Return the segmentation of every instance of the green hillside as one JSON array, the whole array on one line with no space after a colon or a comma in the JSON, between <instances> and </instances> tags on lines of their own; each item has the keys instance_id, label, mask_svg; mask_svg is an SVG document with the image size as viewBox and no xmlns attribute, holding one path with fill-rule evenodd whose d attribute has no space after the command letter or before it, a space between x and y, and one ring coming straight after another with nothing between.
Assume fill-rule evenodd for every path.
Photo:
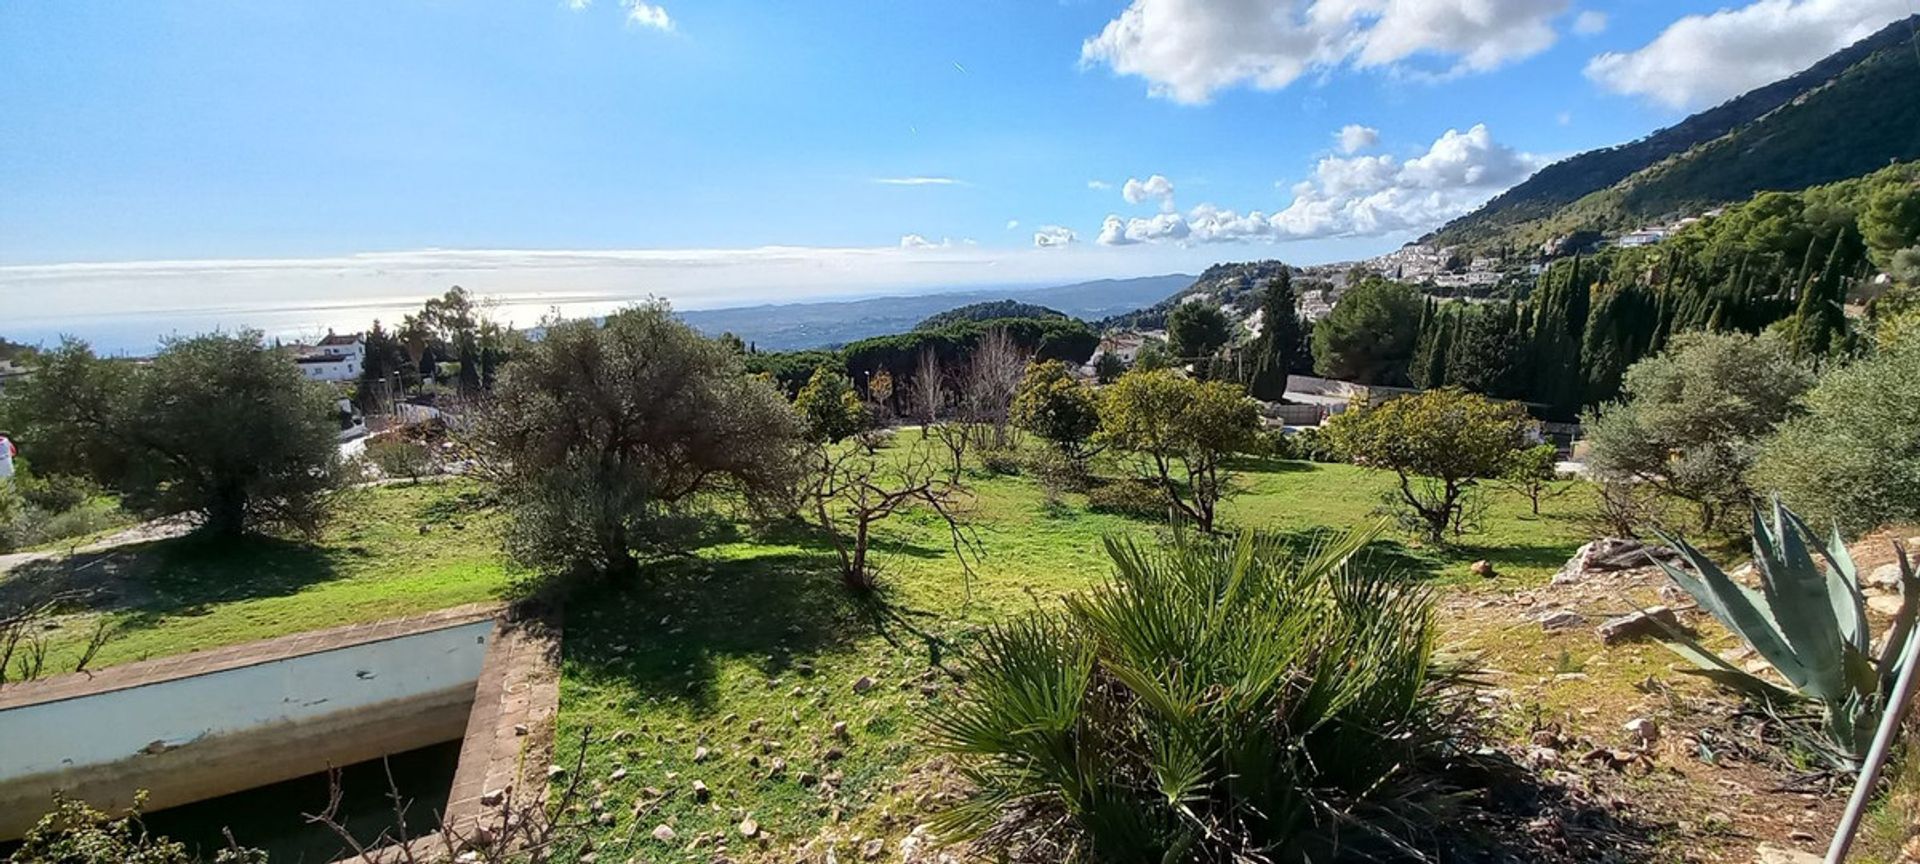
<instances>
[{"instance_id":1,"label":"green hillside","mask_svg":"<svg viewBox=\"0 0 1920 864\"><path fill-rule=\"evenodd\" d=\"M1915 37L1920 15L1898 22L1791 77L1753 91L1630 144L1584 153L1554 164L1475 211L1452 221L1424 239L1427 243L1488 249L1506 246L1525 248L1581 230L1614 231L1743 199L1763 190L1794 190L1868 173L1892 162L1920 158L1920 50Z\"/></svg>"},{"instance_id":2,"label":"green hillside","mask_svg":"<svg viewBox=\"0 0 1920 864\"><path fill-rule=\"evenodd\" d=\"M1041 305L1007 299L974 303L935 314L919 322L914 329L919 330L937 330L954 324L1010 318L1067 318L1066 313Z\"/></svg>"}]
</instances>

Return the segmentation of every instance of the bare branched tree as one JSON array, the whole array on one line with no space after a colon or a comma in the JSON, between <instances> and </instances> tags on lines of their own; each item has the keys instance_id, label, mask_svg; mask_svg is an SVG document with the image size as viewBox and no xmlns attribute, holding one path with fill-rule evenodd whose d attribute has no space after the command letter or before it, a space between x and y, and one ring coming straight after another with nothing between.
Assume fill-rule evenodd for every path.
<instances>
[{"instance_id":1,"label":"bare branched tree","mask_svg":"<svg viewBox=\"0 0 1920 864\"><path fill-rule=\"evenodd\" d=\"M1004 450L1012 447L1014 434L1010 422L1010 407L1029 360L1028 353L1018 345L1007 330L997 327L984 334L972 354L961 397L964 413L963 420L971 425L980 437L975 443L983 449Z\"/></svg>"},{"instance_id":2,"label":"bare branched tree","mask_svg":"<svg viewBox=\"0 0 1920 864\"><path fill-rule=\"evenodd\" d=\"M912 391L914 407L923 423L923 438L938 421L946 406L948 391L945 373L937 353L931 348L923 348L919 356L912 385Z\"/></svg>"},{"instance_id":3,"label":"bare branched tree","mask_svg":"<svg viewBox=\"0 0 1920 864\"><path fill-rule=\"evenodd\" d=\"M838 557L845 586L856 591L869 591L878 586L878 571L871 557L873 527L899 512L920 506L937 515L948 528L952 547L967 578L972 576L972 561L980 556L981 546L965 519L964 506L970 495L938 455L938 446L924 438L902 446L903 452L885 452L886 434L869 432L839 446L820 446L813 453L815 469L808 501L813 522L825 532Z\"/></svg>"},{"instance_id":4,"label":"bare branched tree","mask_svg":"<svg viewBox=\"0 0 1920 864\"><path fill-rule=\"evenodd\" d=\"M550 801L538 792L526 792L510 786L481 801L486 809L470 820L444 821L436 830L416 836L406 828L410 803L388 771L388 795L393 811L392 827L369 839L358 838L346 825L342 807L344 792L337 770L330 772L328 805L318 814L305 814L307 821L330 830L350 852L343 860L363 864L443 864L451 861L466 864L542 864L557 860L570 860L585 849L591 835L588 809L577 805L583 796L584 762L593 736L591 728L583 731L574 764L565 774L567 782Z\"/></svg>"}]
</instances>

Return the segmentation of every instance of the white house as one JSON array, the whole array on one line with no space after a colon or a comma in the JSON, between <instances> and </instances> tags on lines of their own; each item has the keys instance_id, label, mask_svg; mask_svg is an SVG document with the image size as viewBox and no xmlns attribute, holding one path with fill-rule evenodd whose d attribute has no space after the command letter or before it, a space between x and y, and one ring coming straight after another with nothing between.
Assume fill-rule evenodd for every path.
<instances>
[{"instance_id":1,"label":"white house","mask_svg":"<svg viewBox=\"0 0 1920 864\"><path fill-rule=\"evenodd\" d=\"M365 341L361 333L338 335L330 331L328 335L312 346L296 346L294 361L308 380L324 382L350 382L360 378L364 364Z\"/></svg>"}]
</instances>

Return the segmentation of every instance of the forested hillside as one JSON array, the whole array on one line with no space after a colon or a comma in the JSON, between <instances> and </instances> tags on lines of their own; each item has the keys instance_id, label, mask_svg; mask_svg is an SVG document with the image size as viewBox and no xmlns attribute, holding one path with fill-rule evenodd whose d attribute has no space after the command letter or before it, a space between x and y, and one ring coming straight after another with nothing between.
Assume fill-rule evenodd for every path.
<instances>
[{"instance_id":1,"label":"forested hillside","mask_svg":"<svg viewBox=\"0 0 1920 864\"><path fill-rule=\"evenodd\" d=\"M1791 77L1753 91L1630 144L1583 153L1550 166L1472 213L1459 217L1424 239L1426 243L1487 249L1528 247L1579 230L1617 230L1742 199L1762 190L1793 190L1867 173L1894 161L1920 158L1920 52L1914 37L1920 16L1897 22Z\"/></svg>"}]
</instances>

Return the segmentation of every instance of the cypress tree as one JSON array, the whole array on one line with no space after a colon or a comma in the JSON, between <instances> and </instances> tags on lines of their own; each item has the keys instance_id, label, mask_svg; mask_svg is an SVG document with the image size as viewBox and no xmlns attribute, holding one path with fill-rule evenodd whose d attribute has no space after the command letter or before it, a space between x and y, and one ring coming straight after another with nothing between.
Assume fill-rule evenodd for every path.
<instances>
[{"instance_id":1,"label":"cypress tree","mask_svg":"<svg viewBox=\"0 0 1920 864\"><path fill-rule=\"evenodd\" d=\"M1268 282L1261 299L1262 331L1251 347L1254 355L1248 371L1250 394L1259 399L1274 401L1281 399L1284 393L1287 377L1300 353L1302 342L1302 328L1297 315L1295 294L1291 284L1290 273L1284 269Z\"/></svg>"}]
</instances>

